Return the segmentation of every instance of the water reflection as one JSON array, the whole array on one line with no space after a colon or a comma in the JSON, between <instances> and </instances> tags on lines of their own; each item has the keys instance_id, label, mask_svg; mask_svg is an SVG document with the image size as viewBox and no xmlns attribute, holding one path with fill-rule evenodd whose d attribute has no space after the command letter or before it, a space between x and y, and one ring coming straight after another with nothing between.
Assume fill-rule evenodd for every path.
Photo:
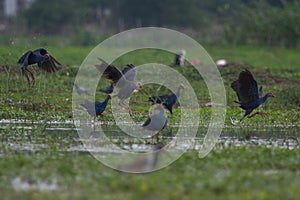
<instances>
[{"instance_id":1,"label":"water reflection","mask_svg":"<svg viewBox=\"0 0 300 200\"><path fill-rule=\"evenodd\" d=\"M60 126L60 124L45 125L32 124L34 125L26 125L18 123L11 124L9 123L2 123L0 126L0 140L1 144L0 151L0 155L5 153L7 149L17 151L46 151L50 150L72 152L103 152L105 151L118 152L120 148L127 151L140 152L151 151L151 147L143 137L142 139L130 136L124 133L116 125L107 125L103 126L103 132L93 131L80 138L74 126ZM266 127L260 128L246 127L242 128L238 127L225 128L222 133L215 148L223 149L248 145L263 145L269 148L285 148L290 149L299 148L300 134L300 126L294 126L292 127ZM182 139L185 141L178 143L174 142L172 148L179 149L184 149L187 147L198 151L201 147L207 129L204 127L199 128L196 138L191 138L187 137ZM173 134L176 127L169 126L162 134L161 142L166 145L177 137ZM108 143L112 143L116 145L116 149L107 148Z\"/></svg>"}]
</instances>

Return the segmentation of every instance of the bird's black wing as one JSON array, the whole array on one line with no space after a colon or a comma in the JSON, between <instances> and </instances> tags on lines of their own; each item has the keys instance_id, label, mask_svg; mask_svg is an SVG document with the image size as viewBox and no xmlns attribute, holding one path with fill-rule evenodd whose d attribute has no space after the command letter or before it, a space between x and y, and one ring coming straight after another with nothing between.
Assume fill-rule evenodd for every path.
<instances>
[{"instance_id":1,"label":"bird's black wing","mask_svg":"<svg viewBox=\"0 0 300 200\"><path fill-rule=\"evenodd\" d=\"M112 65L110 65L103 60L99 58L98 59L102 62L98 65L95 65L95 66L106 79L112 80L112 81L115 86L118 82L118 85L123 85L125 80L121 71L116 67Z\"/></svg>"},{"instance_id":2,"label":"bird's black wing","mask_svg":"<svg viewBox=\"0 0 300 200\"><path fill-rule=\"evenodd\" d=\"M174 61L174 65L175 65L179 66L180 64L180 59L181 55L177 54L176 53Z\"/></svg>"},{"instance_id":3,"label":"bird's black wing","mask_svg":"<svg viewBox=\"0 0 300 200\"><path fill-rule=\"evenodd\" d=\"M254 101L258 99L259 97L257 82L255 80L252 74L249 70L246 69L240 73L238 81L238 91L241 103L249 103Z\"/></svg>"},{"instance_id":4,"label":"bird's black wing","mask_svg":"<svg viewBox=\"0 0 300 200\"><path fill-rule=\"evenodd\" d=\"M167 94L159 96L159 97L157 98L161 100L161 103L165 104L169 103L170 97L171 99L173 95L177 96L176 95L172 93L173 94Z\"/></svg>"},{"instance_id":5,"label":"bird's black wing","mask_svg":"<svg viewBox=\"0 0 300 200\"><path fill-rule=\"evenodd\" d=\"M22 64L26 62L28 63L28 59L29 55L33 52L30 50L28 51L21 56L18 61L19 64Z\"/></svg>"},{"instance_id":6,"label":"bird's black wing","mask_svg":"<svg viewBox=\"0 0 300 200\"><path fill-rule=\"evenodd\" d=\"M238 97L238 100L241 101L241 99L239 93L238 85L238 81L237 80L231 83L231 87L236 93Z\"/></svg>"},{"instance_id":7,"label":"bird's black wing","mask_svg":"<svg viewBox=\"0 0 300 200\"><path fill-rule=\"evenodd\" d=\"M151 96L150 98L149 96L148 102L152 102L154 104L158 103L162 103L162 101L159 97L155 96Z\"/></svg>"},{"instance_id":8,"label":"bird's black wing","mask_svg":"<svg viewBox=\"0 0 300 200\"><path fill-rule=\"evenodd\" d=\"M122 71L122 73L127 80L131 81L135 81L137 73L135 66L132 64L127 64L127 65Z\"/></svg>"},{"instance_id":9,"label":"bird's black wing","mask_svg":"<svg viewBox=\"0 0 300 200\"><path fill-rule=\"evenodd\" d=\"M261 85L258 91L259 97L262 97L262 92L263 94L262 87Z\"/></svg>"},{"instance_id":10,"label":"bird's black wing","mask_svg":"<svg viewBox=\"0 0 300 200\"><path fill-rule=\"evenodd\" d=\"M155 96L149 97L148 102L152 102L153 104L158 103L156 104L165 103L169 100L167 99L172 95L166 94L168 95Z\"/></svg>"},{"instance_id":11,"label":"bird's black wing","mask_svg":"<svg viewBox=\"0 0 300 200\"><path fill-rule=\"evenodd\" d=\"M114 88L113 83L111 83L110 86L106 87L107 88L100 89L100 91L106 93L107 94L111 94L113 92Z\"/></svg>"},{"instance_id":12,"label":"bird's black wing","mask_svg":"<svg viewBox=\"0 0 300 200\"><path fill-rule=\"evenodd\" d=\"M162 103L167 110L172 114L173 114L172 108L173 104L170 103L169 100L174 94L165 94L167 95L155 96L149 97L148 102L151 102L153 104L160 104Z\"/></svg>"},{"instance_id":13,"label":"bird's black wing","mask_svg":"<svg viewBox=\"0 0 300 200\"><path fill-rule=\"evenodd\" d=\"M149 117L144 123L142 126L143 127L148 126L151 122L151 118Z\"/></svg>"},{"instance_id":14,"label":"bird's black wing","mask_svg":"<svg viewBox=\"0 0 300 200\"><path fill-rule=\"evenodd\" d=\"M172 114L173 114L172 107L173 105L166 103L163 104L166 109Z\"/></svg>"},{"instance_id":15,"label":"bird's black wing","mask_svg":"<svg viewBox=\"0 0 300 200\"><path fill-rule=\"evenodd\" d=\"M61 65L54 57L50 56L50 58L48 60L40 62L37 63L39 68L40 69L50 73L52 73L57 71L61 68L57 67Z\"/></svg>"}]
</instances>

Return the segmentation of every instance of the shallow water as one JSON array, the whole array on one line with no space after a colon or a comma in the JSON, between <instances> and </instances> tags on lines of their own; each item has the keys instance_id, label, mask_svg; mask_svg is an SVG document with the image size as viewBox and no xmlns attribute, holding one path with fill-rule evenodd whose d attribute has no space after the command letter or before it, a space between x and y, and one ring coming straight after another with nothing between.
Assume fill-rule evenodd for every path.
<instances>
[{"instance_id":1,"label":"shallow water","mask_svg":"<svg viewBox=\"0 0 300 200\"><path fill-rule=\"evenodd\" d=\"M76 128L71 121L65 123L59 122L50 122L46 123L39 121L33 122L13 120L0 120L0 140L1 144L0 151L0 156L4 156L7 151L27 152L28 151L51 151L74 152L116 152L119 150L107 148L107 141L115 144L123 150L142 152L150 149L147 143L152 140L139 138L134 138L127 135L114 125L102 125L103 132L93 131L90 133L88 138L80 138L77 131L82 129ZM226 127L224 128L215 148L224 149L232 147L237 147L249 145L263 145L270 148L281 148L292 149L299 148L300 134L300 126L288 126L278 125L276 126L266 125L263 127ZM173 146L173 148L180 149L185 149L187 148L197 150L201 148L207 129L206 127L200 127L195 138L187 136L183 138L184 142L178 145ZM169 126L164 130L160 141L166 144L177 137L176 133L178 126ZM104 136L107 140L102 140Z\"/></svg>"}]
</instances>

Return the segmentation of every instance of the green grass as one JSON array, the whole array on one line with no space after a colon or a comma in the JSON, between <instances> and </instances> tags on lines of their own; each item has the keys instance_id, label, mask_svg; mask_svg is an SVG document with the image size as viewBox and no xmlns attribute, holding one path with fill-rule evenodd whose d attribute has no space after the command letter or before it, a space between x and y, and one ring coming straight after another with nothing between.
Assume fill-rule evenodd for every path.
<instances>
[{"instance_id":1,"label":"green grass","mask_svg":"<svg viewBox=\"0 0 300 200\"><path fill-rule=\"evenodd\" d=\"M0 187L1 195L7 199L90 199L98 198L105 199L194 199L295 199L299 194L300 176L299 169L300 151L274 148L268 148L255 145L250 145L243 147L234 147L224 150L215 149L205 159L199 159L196 152L192 151L185 154L173 164L157 172L144 175L135 175L122 173L106 167L88 154L76 153L43 152L27 153L11 153L2 158L0 162ZM40 182L55 183L59 189L57 191L21 190L15 191L10 184L19 177L23 182L35 185Z\"/></svg>"},{"instance_id":2,"label":"green grass","mask_svg":"<svg viewBox=\"0 0 300 200\"><path fill-rule=\"evenodd\" d=\"M55 120L65 121L72 120L72 96L73 84L78 68L93 47L47 47L50 53L68 68L54 74L46 74L37 72L35 87L29 88L16 63L17 60L29 47L9 46L1 46L0 51L0 66L9 66L8 71L1 67L0 72L0 119L21 119L26 120L26 126L33 129L17 128L16 124L0 125L0 187L1 199L137 199L296 199L300 194L299 190L300 184L300 156L299 143L293 151L273 145L262 145L255 142L249 142L239 147L233 144L218 143L212 152L203 159L199 159L195 150L190 150L179 159L171 165L157 172L144 175L125 174L111 169L103 165L86 152L66 152L68 148L79 144L77 132L46 132L46 128L54 126L46 124L35 125L33 121L40 120L48 122ZM285 136L294 140L299 140L300 109L300 87L299 83L300 73L298 54L296 49L253 47L206 47L214 60L225 58L229 62L246 63L248 68L253 72L259 85L263 85L264 92L273 91L277 97L269 100L258 109L269 114L265 116L258 116L244 121L236 127L232 127L230 118L239 119L245 113L232 102L237 99L235 94L230 87L231 81L236 80L243 66L231 66L219 69L224 80L228 102L225 125L237 132L241 131L245 136L241 134L239 138L243 141L247 139L248 135L254 135L258 138L264 138L268 132L272 133L272 137L277 138L278 127L287 127ZM203 105L210 100L207 88L200 76L196 74L194 69L190 67L176 69L188 78L197 95L198 101L201 107L193 112L200 113L200 125L206 127L210 119L211 109ZM130 53L114 62L118 66L122 66L128 62L139 65L153 60L169 65L173 60L173 56L167 53L149 50ZM132 99L131 103L134 114L134 121L139 122L144 121L147 117L149 105L146 101L149 96L137 93ZM34 186L41 182L56 185L58 189L54 191L30 190L15 190L11 184L19 177L23 182ZM45 145L43 150L27 150L15 148L19 146L25 146L28 143ZM180 109L174 109L174 116L168 115L170 125L175 124L181 119ZM103 121L113 121L110 105L102 118L97 119ZM150 94L157 93L157 87L147 86L143 88ZM106 87L109 81L100 81L98 88ZM97 91L96 100L103 100L105 96ZM168 132L173 128L168 126L164 132ZM268 130L264 133L256 130ZM169 90L163 89L162 93ZM293 126L297 129L288 128Z\"/></svg>"},{"instance_id":3,"label":"green grass","mask_svg":"<svg viewBox=\"0 0 300 200\"><path fill-rule=\"evenodd\" d=\"M235 62L248 64L252 70L261 71L265 70L269 70L273 75L296 79L300 79L299 56L299 49L290 49L274 47L267 47L245 46L240 47L223 47L225 48L213 47L214 48L207 47L206 49L215 60L220 59L225 59L229 62Z\"/></svg>"},{"instance_id":4,"label":"green grass","mask_svg":"<svg viewBox=\"0 0 300 200\"><path fill-rule=\"evenodd\" d=\"M41 116L55 116L59 115L66 119L71 117L72 86L75 79L78 67L93 47L48 47L49 51L63 64L68 68L55 74L38 73L35 87L29 89L25 79L20 73L19 67L16 66L16 61L20 55L26 51L27 47L17 47L7 46L5 47L0 47L0 64L3 66L12 66L6 71L2 68L0 74L1 95L0 100L3 105L0 109L0 117L5 118L17 117L24 118L32 117L32 111ZM290 121L299 122L299 108L300 102L299 95L300 91L299 76L300 72L297 50L291 49L282 49L276 48L272 49L256 47L215 48L208 50L214 60L221 58L226 58L228 62L247 63L248 68L253 71L259 85L263 86L264 92L271 91L275 93L276 97L268 100L260 109L268 110L269 115L269 123L282 120L282 116L294 116ZM129 53L114 62L118 66L122 66L129 62L137 65L153 61L165 64L170 64L173 60L173 55L165 52L150 50L143 50ZM226 90L229 116L233 116L237 118L242 115L243 111L236 107L233 102L237 97L230 87L231 81L236 80L240 71L245 67L241 66L230 66L223 68L219 68L223 78ZM200 75L191 67L175 68L189 80L195 91L198 97L198 101L201 106L200 113L203 108L203 105L210 100L207 88ZM133 98L134 105L140 105L135 109L139 112L146 114L148 110L147 97L145 94L139 94ZM147 87L147 94L160 94L152 87ZM98 88L102 88L107 86L110 82L104 80L99 83ZM95 98L102 100L106 96L98 92ZM261 121L262 117L258 117L253 120L256 123ZM8 103L7 98L12 99L12 103ZM165 88L161 93L168 92ZM265 66L268 66L269 70L267 72Z\"/></svg>"}]
</instances>

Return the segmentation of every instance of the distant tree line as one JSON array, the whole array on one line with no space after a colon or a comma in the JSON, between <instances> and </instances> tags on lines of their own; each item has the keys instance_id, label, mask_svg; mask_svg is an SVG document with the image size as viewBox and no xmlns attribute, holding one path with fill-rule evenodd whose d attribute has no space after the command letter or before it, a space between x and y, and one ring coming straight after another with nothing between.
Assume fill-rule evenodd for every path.
<instances>
[{"instance_id":1,"label":"distant tree line","mask_svg":"<svg viewBox=\"0 0 300 200\"><path fill-rule=\"evenodd\" d=\"M92 38L96 35L107 35L131 28L146 26L155 26L171 28L188 32L194 36L204 38L213 43L224 43L270 45L296 47L300 46L299 40L300 32L300 1L296 0L259 0L255 1L249 0L213 0L205 1L191 0L187 1L177 0L89 0L82 1L66 0L61 0L43 1L35 0L28 9L19 14L14 23L19 24L20 33L35 33L47 35L72 35L76 34L80 37Z\"/></svg>"}]
</instances>

